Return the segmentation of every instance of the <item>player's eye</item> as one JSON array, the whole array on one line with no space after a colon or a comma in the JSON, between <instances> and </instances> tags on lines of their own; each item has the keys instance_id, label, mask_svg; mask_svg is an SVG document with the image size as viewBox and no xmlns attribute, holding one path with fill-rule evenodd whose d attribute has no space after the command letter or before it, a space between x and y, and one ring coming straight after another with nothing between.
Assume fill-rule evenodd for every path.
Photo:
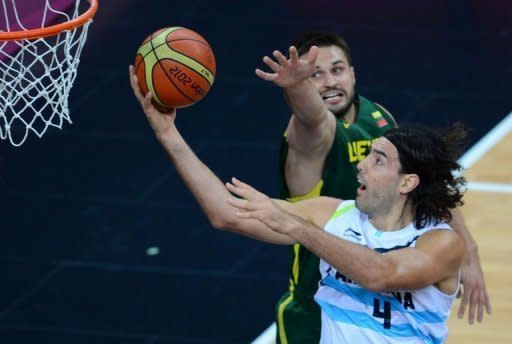
<instances>
[{"instance_id":1,"label":"player's eye","mask_svg":"<svg viewBox=\"0 0 512 344\"><path fill-rule=\"evenodd\" d=\"M337 68L333 68L332 73L336 75L338 75L342 73L344 69L341 67L335 67Z\"/></svg>"}]
</instances>

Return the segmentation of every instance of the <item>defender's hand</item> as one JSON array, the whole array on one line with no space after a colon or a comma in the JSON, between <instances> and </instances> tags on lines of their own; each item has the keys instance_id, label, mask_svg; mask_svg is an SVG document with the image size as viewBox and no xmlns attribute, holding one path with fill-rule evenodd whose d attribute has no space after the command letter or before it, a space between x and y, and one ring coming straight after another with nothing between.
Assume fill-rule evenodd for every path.
<instances>
[{"instance_id":1,"label":"defender's hand","mask_svg":"<svg viewBox=\"0 0 512 344\"><path fill-rule=\"evenodd\" d=\"M297 50L293 45L289 49L290 58L288 59L280 52L276 50L272 53L276 60L276 62L266 55L263 59L263 61L274 73L268 73L256 68L255 72L262 79L273 82L279 86L285 88L292 87L301 82L309 78L315 71L315 64L318 54L318 47L312 46L305 57L299 58Z\"/></svg>"}]
</instances>

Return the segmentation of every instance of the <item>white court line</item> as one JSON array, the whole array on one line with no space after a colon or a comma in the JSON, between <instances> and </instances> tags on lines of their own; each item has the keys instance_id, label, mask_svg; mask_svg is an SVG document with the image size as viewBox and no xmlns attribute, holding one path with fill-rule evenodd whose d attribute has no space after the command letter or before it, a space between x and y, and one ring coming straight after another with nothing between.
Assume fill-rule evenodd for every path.
<instances>
[{"instance_id":1,"label":"white court line","mask_svg":"<svg viewBox=\"0 0 512 344\"><path fill-rule=\"evenodd\" d=\"M504 137L510 132L512 131L512 111L499 123L481 139L462 156L459 161L463 169L467 169L479 160L499 142ZM512 193L512 184L502 184L487 182L476 182L468 181L466 186L468 190L488 192L505 193Z\"/></svg>"},{"instance_id":2,"label":"white court line","mask_svg":"<svg viewBox=\"0 0 512 344\"><path fill-rule=\"evenodd\" d=\"M507 134L512 131L512 111L507 116L464 154L458 161L463 168L463 169L467 169L479 160ZM512 193L512 185L480 182L467 182L467 190L507 193ZM275 344L276 326L275 321L250 344Z\"/></svg>"},{"instance_id":3,"label":"white court line","mask_svg":"<svg viewBox=\"0 0 512 344\"><path fill-rule=\"evenodd\" d=\"M501 184L497 183L479 182L468 182L466 186L468 190L477 191L489 192L498 193L512 193L512 184Z\"/></svg>"},{"instance_id":4,"label":"white court line","mask_svg":"<svg viewBox=\"0 0 512 344\"><path fill-rule=\"evenodd\" d=\"M276 323L274 322L251 343L252 344L274 344L275 342L276 331L277 331Z\"/></svg>"},{"instance_id":5,"label":"white court line","mask_svg":"<svg viewBox=\"0 0 512 344\"><path fill-rule=\"evenodd\" d=\"M459 160L459 162L464 169L467 169L480 159L484 155L493 147L506 135L512 130L512 111L499 123L481 139L462 156Z\"/></svg>"}]
</instances>

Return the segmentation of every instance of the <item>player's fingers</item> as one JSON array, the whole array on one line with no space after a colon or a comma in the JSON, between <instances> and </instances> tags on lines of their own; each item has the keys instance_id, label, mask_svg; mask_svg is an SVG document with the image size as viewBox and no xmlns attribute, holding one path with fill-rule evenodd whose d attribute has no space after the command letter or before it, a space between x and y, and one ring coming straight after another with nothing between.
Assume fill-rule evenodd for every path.
<instances>
[{"instance_id":1,"label":"player's fingers","mask_svg":"<svg viewBox=\"0 0 512 344\"><path fill-rule=\"evenodd\" d=\"M251 186L241 181L234 177L232 177L231 182L234 185L241 190L245 197L243 198L248 198L252 195L250 194L253 193L257 192L256 190L251 187Z\"/></svg>"},{"instance_id":2,"label":"player's fingers","mask_svg":"<svg viewBox=\"0 0 512 344\"><path fill-rule=\"evenodd\" d=\"M280 65L284 65L287 64L287 60L286 58L280 51L276 50L273 52L273 56L276 58Z\"/></svg>"},{"instance_id":3,"label":"player's fingers","mask_svg":"<svg viewBox=\"0 0 512 344\"><path fill-rule=\"evenodd\" d=\"M276 78L276 74L272 73L268 73L263 71L259 69L256 69L255 72L257 76L264 80L268 81L272 81Z\"/></svg>"},{"instance_id":4,"label":"player's fingers","mask_svg":"<svg viewBox=\"0 0 512 344\"><path fill-rule=\"evenodd\" d=\"M281 67L281 65L277 63L269 57L268 56L264 56L263 59L263 61L272 71L277 72Z\"/></svg>"},{"instance_id":5,"label":"player's fingers","mask_svg":"<svg viewBox=\"0 0 512 344\"><path fill-rule=\"evenodd\" d=\"M243 197L248 200L253 202L267 199L267 196L251 186L250 185L243 182L234 177L232 179L232 183L242 190L243 190Z\"/></svg>"},{"instance_id":6,"label":"player's fingers","mask_svg":"<svg viewBox=\"0 0 512 344\"><path fill-rule=\"evenodd\" d=\"M227 197L227 202L232 206L239 209L246 209L247 203L247 201L243 199L237 198L232 196L228 198Z\"/></svg>"},{"instance_id":7,"label":"player's fingers","mask_svg":"<svg viewBox=\"0 0 512 344\"><path fill-rule=\"evenodd\" d=\"M235 177L232 177L232 182L236 185L240 187L247 188L252 188L249 185L243 182Z\"/></svg>"},{"instance_id":8,"label":"player's fingers","mask_svg":"<svg viewBox=\"0 0 512 344\"><path fill-rule=\"evenodd\" d=\"M485 301L485 297L484 293L482 289L479 290L477 309L477 316L476 318L478 322L482 322L483 318L484 309Z\"/></svg>"},{"instance_id":9,"label":"player's fingers","mask_svg":"<svg viewBox=\"0 0 512 344\"><path fill-rule=\"evenodd\" d=\"M248 195L252 194L257 195L264 195L257 190L248 184L241 181L235 177L232 177L232 183L238 187L242 189L247 191L246 194Z\"/></svg>"},{"instance_id":10,"label":"player's fingers","mask_svg":"<svg viewBox=\"0 0 512 344\"><path fill-rule=\"evenodd\" d=\"M225 185L228 190L234 194L240 197L245 198L245 191L229 182L228 181Z\"/></svg>"},{"instance_id":11,"label":"player's fingers","mask_svg":"<svg viewBox=\"0 0 512 344\"><path fill-rule=\"evenodd\" d=\"M463 318L464 314L465 314L466 308L468 301L468 294L464 285L464 289L462 293L462 298L459 307L458 312L458 316L460 319Z\"/></svg>"},{"instance_id":12,"label":"player's fingers","mask_svg":"<svg viewBox=\"0 0 512 344\"><path fill-rule=\"evenodd\" d=\"M485 283L484 281L482 288L482 296L483 300L482 303L484 306L485 310L487 314L491 314L491 305L490 300L486 287Z\"/></svg>"},{"instance_id":13,"label":"player's fingers","mask_svg":"<svg viewBox=\"0 0 512 344\"><path fill-rule=\"evenodd\" d=\"M253 217L256 213L256 209L252 203L250 201L232 196L228 198L227 199L227 203L235 208L237 208L239 213L244 214L242 217L248 218Z\"/></svg>"},{"instance_id":14,"label":"player's fingers","mask_svg":"<svg viewBox=\"0 0 512 344\"><path fill-rule=\"evenodd\" d=\"M145 112L145 113L149 115L149 110L153 109L152 100L152 96L151 92L148 92L144 97L142 103L143 108Z\"/></svg>"},{"instance_id":15,"label":"player's fingers","mask_svg":"<svg viewBox=\"0 0 512 344\"><path fill-rule=\"evenodd\" d=\"M298 52L295 46L290 46L289 51L290 59L291 63L297 63L298 61Z\"/></svg>"},{"instance_id":16,"label":"player's fingers","mask_svg":"<svg viewBox=\"0 0 512 344\"><path fill-rule=\"evenodd\" d=\"M473 324L475 319L475 314L478 303L478 294L476 290L472 289L472 292L470 297L468 313L468 319L470 324Z\"/></svg>"},{"instance_id":17,"label":"player's fingers","mask_svg":"<svg viewBox=\"0 0 512 344\"><path fill-rule=\"evenodd\" d=\"M486 290L485 292L485 306L487 314L491 315L492 311L490 300Z\"/></svg>"},{"instance_id":18,"label":"player's fingers","mask_svg":"<svg viewBox=\"0 0 512 344\"><path fill-rule=\"evenodd\" d=\"M308 63L311 64L315 64L318 54L319 51L317 46L312 46L309 51L308 54Z\"/></svg>"},{"instance_id":19,"label":"player's fingers","mask_svg":"<svg viewBox=\"0 0 512 344\"><path fill-rule=\"evenodd\" d=\"M258 192L247 185L241 185L237 183L232 181L231 183L226 183L226 188L234 194L248 201L253 201L258 199Z\"/></svg>"},{"instance_id":20,"label":"player's fingers","mask_svg":"<svg viewBox=\"0 0 512 344\"><path fill-rule=\"evenodd\" d=\"M247 219L254 218L254 214L249 212L243 211L236 211L235 214L238 217Z\"/></svg>"}]
</instances>

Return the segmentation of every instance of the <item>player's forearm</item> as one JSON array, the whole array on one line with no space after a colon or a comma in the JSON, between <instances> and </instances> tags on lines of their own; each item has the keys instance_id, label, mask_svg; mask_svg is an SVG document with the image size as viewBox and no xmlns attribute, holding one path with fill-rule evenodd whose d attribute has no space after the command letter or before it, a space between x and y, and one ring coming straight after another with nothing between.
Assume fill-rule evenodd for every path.
<instances>
[{"instance_id":1,"label":"player's forearm","mask_svg":"<svg viewBox=\"0 0 512 344\"><path fill-rule=\"evenodd\" d=\"M178 173L199 204L213 226L217 228L225 228L236 219L233 208L226 203L226 199L230 195L224 185L218 178L195 154L175 128L172 132L164 137L159 137L159 140L166 150Z\"/></svg>"},{"instance_id":2,"label":"player's forearm","mask_svg":"<svg viewBox=\"0 0 512 344\"><path fill-rule=\"evenodd\" d=\"M300 222L290 236L331 265L338 271L367 289L374 290L381 290L385 288L386 272L389 267L386 263L382 255L366 247L359 245L350 242L332 235L313 225L304 221Z\"/></svg>"},{"instance_id":3,"label":"player's forearm","mask_svg":"<svg viewBox=\"0 0 512 344\"><path fill-rule=\"evenodd\" d=\"M309 80L305 80L291 87L285 89L286 96L288 103L297 119L305 125L310 125L315 126L322 122L328 114L328 110L318 92Z\"/></svg>"}]
</instances>

